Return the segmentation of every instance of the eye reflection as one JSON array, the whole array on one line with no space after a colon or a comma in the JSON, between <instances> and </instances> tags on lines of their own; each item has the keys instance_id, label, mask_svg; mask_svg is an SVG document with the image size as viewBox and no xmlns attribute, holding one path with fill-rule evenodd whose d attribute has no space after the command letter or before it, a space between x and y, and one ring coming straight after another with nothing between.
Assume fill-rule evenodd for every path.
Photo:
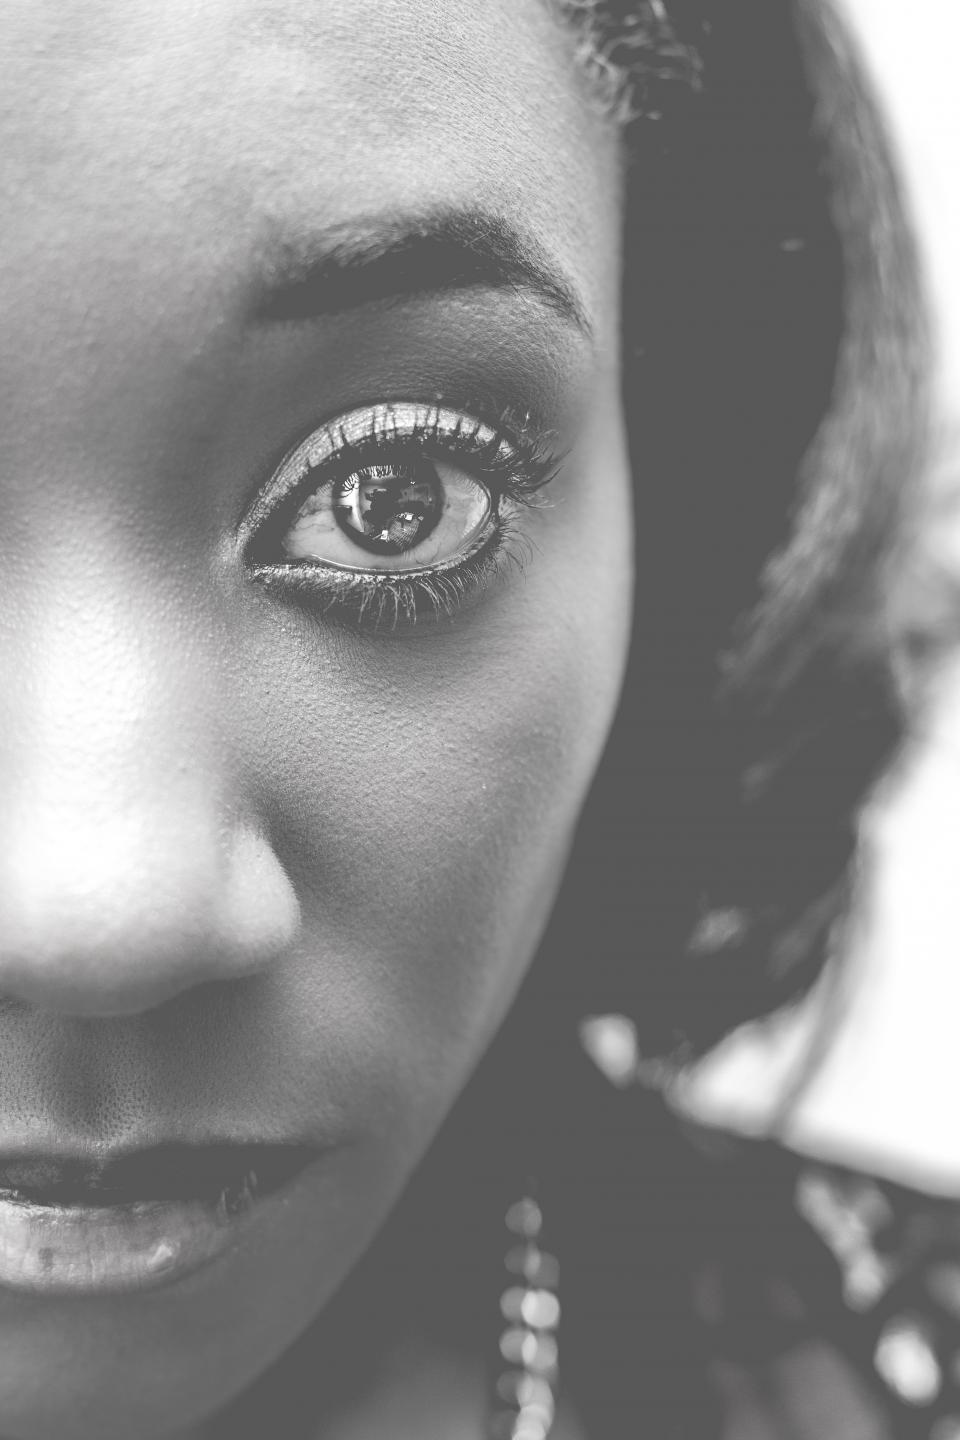
<instances>
[{"instance_id":1,"label":"eye reflection","mask_svg":"<svg viewBox=\"0 0 960 1440\"><path fill-rule=\"evenodd\" d=\"M443 490L434 467L422 464L418 466L375 465L366 467L335 487L333 499L334 516L345 533L363 548L378 554L399 554L411 548L435 529L443 510Z\"/></svg>"},{"instance_id":2,"label":"eye reflection","mask_svg":"<svg viewBox=\"0 0 960 1440\"><path fill-rule=\"evenodd\" d=\"M303 503L281 544L287 560L310 559L344 568L365 569L415 570L441 563L466 550L489 523L493 501L487 488L454 466L422 454L412 459L362 466L345 477L323 483Z\"/></svg>"}]
</instances>

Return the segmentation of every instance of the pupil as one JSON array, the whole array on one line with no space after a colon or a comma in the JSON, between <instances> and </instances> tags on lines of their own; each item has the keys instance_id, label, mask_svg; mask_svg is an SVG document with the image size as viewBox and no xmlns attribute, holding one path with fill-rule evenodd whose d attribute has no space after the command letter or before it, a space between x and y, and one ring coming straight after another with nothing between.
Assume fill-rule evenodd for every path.
<instances>
[{"instance_id":1,"label":"pupil","mask_svg":"<svg viewBox=\"0 0 960 1440\"><path fill-rule=\"evenodd\" d=\"M384 555L400 554L412 548L430 534L440 520L444 503L443 488L434 468L429 462L422 461L416 465L374 465L361 468L338 485L333 500L333 512L339 527L358 545L371 552Z\"/></svg>"}]
</instances>

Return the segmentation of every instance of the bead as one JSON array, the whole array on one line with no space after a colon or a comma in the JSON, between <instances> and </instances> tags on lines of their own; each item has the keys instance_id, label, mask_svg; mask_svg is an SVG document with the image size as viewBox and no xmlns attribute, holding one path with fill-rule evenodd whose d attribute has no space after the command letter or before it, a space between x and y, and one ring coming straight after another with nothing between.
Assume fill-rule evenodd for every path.
<instances>
[{"instance_id":1,"label":"bead","mask_svg":"<svg viewBox=\"0 0 960 1440\"><path fill-rule=\"evenodd\" d=\"M845 1301L851 1309L862 1312L870 1309L881 1297L889 1285L892 1277L892 1266L871 1251L864 1251L851 1259L843 1275L843 1295Z\"/></svg>"},{"instance_id":2,"label":"bead","mask_svg":"<svg viewBox=\"0 0 960 1440\"><path fill-rule=\"evenodd\" d=\"M501 1310L504 1318L516 1324L521 1323L533 1329L553 1329L559 1321L560 1309L559 1301L550 1291L511 1287L501 1296Z\"/></svg>"},{"instance_id":3,"label":"bead","mask_svg":"<svg viewBox=\"0 0 960 1440\"><path fill-rule=\"evenodd\" d=\"M556 1288L559 1283L559 1263L555 1256L531 1244L513 1247L506 1257L506 1267L509 1272L522 1277L530 1284L548 1288Z\"/></svg>"},{"instance_id":4,"label":"bead","mask_svg":"<svg viewBox=\"0 0 960 1440\"><path fill-rule=\"evenodd\" d=\"M539 1424L543 1426L546 1434L553 1422L555 1410L552 1394L541 1401L533 1401L523 1406L518 1415L518 1425L525 1424Z\"/></svg>"},{"instance_id":5,"label":"bead","mask_svg":"<svg viewBox=\"0 0 960 1440\"><path fill-rule=\"evenodd\" d=\"M552 1336L524 1328L512 1328L503 1333L500 1342L501 1353L508 1363L520 1365L538 1374L550 1374L556 1370L558 1355L557 1341Z\"/></svg>"},{"instance_id":6,"label":"bead","mask_svg":"<svg viewBox=\"0 0 960 1440\"><path fill-rule=\"evenodd\" d=\"M559 1323L560 1307L557 1297L549 1291L540 1289L526 1291L521 1306L521 1318L529 1327L539 1329L552 1329Z\"/></svg>"},{"instance_id":7,"label":"bead","mask_svg":"<svg viewBox=\"0 0 960 1440\"><path fill-rule=\"evenodd\" d=\"M548 1252L539 1252L536 1261L532 1263L526 1274L528 1282L542 1288L555 1289L559 1286L560 1273L559 1260Z\"/></svg>"},{"instance_id":8,"label":"bead","mask_svg":"<svg viewBox=\"0 0 960 1440\"><path fill-rule=\"evenodd\" d=\"M520 1389L527 1377L525 1371L508 1371L499 1377L496 1388L499 1397L510 1404L519 1407L521 1400Z\"/></svg>"},{"instance_id":9,"label":"bead","mask_svg":"<svg viewBox=\"0 0 960 1440\"><path fill-rule=\"evenodd\" d=\"M530 1256L539 1253L534 1245L518 1245L508 1251L505 1261L505 1266L509 1273L525 1278Z\"/></svg>"},{"instance_id":10,"label":"bead","mask_svg":"<svg viewBox=\"0 0 960 1440\"><path fill-rule=\"evenodd\" d=\"M511 1371L501 1376L497 1384L497 1392L501 1399L521 1409L536 1408L552 1418L554 1403L552 1390L548 1382L541 1377L531 1375L521 1371Z\"/></svg>"},{"instance_id":11,"label":"bead","mask_svg":"<svg viewBox=\"0 0 960 1440\"><path fill-rule=\"evenodd\" d=\"M529 1197L524 1197L510 1206L506 1213L505 1222L508 1229L513 1233L528 1239L533 1239L538 1236L542 1227L542 1213L536 1201Z\"/></svg>"},{"instance_id":12,"label":"bead","mask_svg":"<svg viewBox=\"0 0 960 1440\"><path fill-rule=\"evenodd\" d=\"M511 1440L547 1440L549 1432L549 1422L544 1422L538 1418L527 1416L520 1416L517 1420L511 1434Z\"/></svg>"},{"instance_id":13,"label":"bead","mask_svg":"<svg viewBox=\"0 0 960 1440\"><path fill-rule=\"evenodd\" d=\"M559 1355L557 1343L553 1336L546 1334L537 1335L535 1350L524 1358L527 1368L536 1373L554 1377L557 1371Z\"/></svg>"},{"instance_id":14,"label":"bead","mask_svg":"<svg viewBox=\"0 0 960 1440\"><path fill-rule=\"evenodd\" d=\"M514 1327L505 1331L500 1338L500 1350L503 1357L508 1363L516 1365L526 1365L527 1346L529 1342L536 1343L537 1337L536 1333L525 1328Z\"/></svg>"},{"instance_id":15,"label":"bead","mask_svg":"<svg viewBox=\"0 0 960 1440\"><path fill-rule=\"evenodd\" d=\"M917 1322L907 1317L899 1317L887 1325L881 1335L874 1354L875 1367L890 1389L905 1403L920 1406L930 1404L939 1393L942 1381L940 1368L929 1342Z\"/></svg>"}]
</instances>

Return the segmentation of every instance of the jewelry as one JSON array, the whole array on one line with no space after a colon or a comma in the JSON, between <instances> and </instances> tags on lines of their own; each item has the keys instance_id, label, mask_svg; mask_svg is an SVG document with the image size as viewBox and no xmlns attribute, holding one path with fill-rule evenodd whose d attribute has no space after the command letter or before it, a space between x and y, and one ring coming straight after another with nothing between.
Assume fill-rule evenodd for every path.
<instances>
[{"instance_id":1,"label":"jewelry","mask_svg":"<svg viewBox=\"0 0 960 1440\"><path fill-rule=\"evenodd\" d=\"M558 1297L559 1265L556 1256L542 1247L543 1216L538 1202L529 1191L509 1207L504 1218L509 1240L505 1259L506 1285L500 1297L500 1310L504 1328L499 1338L499 1354L505 1365L496 1382L496 1398L489 1429L490 1440L547 1440L555 1416L558 1363L557 1330L561 1313Z\"/></svg>"}]
</instances>

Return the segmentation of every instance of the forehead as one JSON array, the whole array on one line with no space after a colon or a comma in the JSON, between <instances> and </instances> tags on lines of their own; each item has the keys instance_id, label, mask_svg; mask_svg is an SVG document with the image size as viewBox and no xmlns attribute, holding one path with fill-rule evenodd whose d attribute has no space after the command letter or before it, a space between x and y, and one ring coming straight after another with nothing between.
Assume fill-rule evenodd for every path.
<instances>
[{"instance_id":1,"label":"forehead","mask_svg":"<svg viewBox=\"0 0 960 1440\"><path fill-rule=\"evenodd\" d=\"M80 262L94 288L99 270L143 280L175 256L182 271L224 273L270 231L313 230L390 209L425 210L452 203L494 210L546 234L559 261L577 271L599 238L591 232L603 207L595 151L610 140L586 99L568 37L543 0L227 0L83 0L22 0L5 16L0 68L0 175L8 198L0 262L39 275L46 255L53 271L74 276Z\"/></svg>"}]
</instances>

